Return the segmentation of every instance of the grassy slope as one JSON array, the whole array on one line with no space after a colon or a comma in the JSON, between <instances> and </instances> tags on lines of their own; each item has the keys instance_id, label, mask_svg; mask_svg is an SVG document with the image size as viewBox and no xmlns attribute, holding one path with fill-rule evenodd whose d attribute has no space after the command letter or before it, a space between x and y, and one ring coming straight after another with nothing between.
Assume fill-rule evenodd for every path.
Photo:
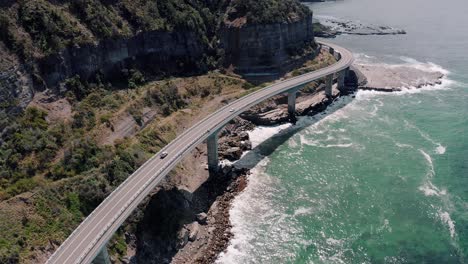
<instances>
[{"instance_id":1,"label":"grassy slope","mask_svg":"<svg viewBox=\"0 0 468 264\"><path fill-rule=\"evenodd\" d=\"M118 91L107 91L98 88L82 100L73 102L74 121L58 124L48 124L45 120L47 113L37 108L28 108L25 114L16 121L20 127L13 135L24 140L17 145L10 145L11 149L17 148L21 155L26 142L39 142L35 136L39 130L49 140L62 143L51 148L33 147L34 152L27 152L18 167L22 171L24 159L38 166L28 169L36 173L31 177L11 184L5 183L0 192L4 201L0 203L0 230L9 230L0 234L0 262L5 263L9 259L28 259L50 244L59 244L95 206L123 180L149 157L174 138L177 132L182 129L180 120L194 121L190 118L205 110L204 106L215 98L233 98L243 90L244 81L216 73L212 73L204 76L174 79L150 83L132 90ZM112 132L113 123L118 121L123 112L131 115L136 125L141 122L142 111L149 108L156 112L155 118L143 127L138 126L138 132L133 136L116 140L114 145L102 145L99 141L101 133ZM47 162L37 160L45 152L52 152ZM59 125L61 132L52 136L52 132ZM66 153L60 158L61 148Z\"/></svg>"},{"instance_id":2,"label":"grassy slope","mask_svg":"<svg viewBox=\"0 0 468 264\"><path fill-rule=\"evenodd\" d=\"M0 204L0 230L9 230L0 234L0 264L15 259L21 262L37 262L44 261L45 252L58 246L86 215L90 213L112 190L149 157L174 138L179 133L192 124L227 101L237 98L258 89L238 78L217 73L211 73L203 76L173 79L148 83L137 88L119 91L106 91L98 87L81 101L70 99L73 109L74 122L65 118L62 124L48 124L42 114L36 120L47 132L60 125L62 142L49 162L31 178L32 184L24 186L18 193L10 193L12 185L2 190L4 199ZM149 108L156 112L154 119L138 127L137 132L129 137L115 140L114 144L103 145L101 135L111 133L114 126L124 114L132 115L134 124L141 122L141 113ZM126 247L121 229L112 242L111 251L120 255L125 253ZM319 56L317 60L304 64L307 69L326 66L334 61L329 57ZM76 126L76 120L79 115L84 115L81 126ZM176 89L177 93L165 94ZM33 157L41 156L37 152ZM131 229L131 224L124 228ZM38 110L37 113L48 114ZM5 200L12 195L17 196ZM138 211L133 217L138 217ZM179 104L172 103L179 100Z\"/></svg>"},{"instance_id":3,"label":"grassy slope","mask_svg":"<svg viewBox=\"0 0 468 264\"><path fill-rule=\"evenodd\" d=\"M47 107L42 107L40 102L17 117L6 116L0 110L0 131L2 131L0 149L0 263L19 262L42 262L45 253L56 247L100 201L152 154L156 152L179 133L185 125L206 114L206 105L213 104L213 109L222 104L221 99L235 98L254 90L242 80L217 73L196 77L172 79L146 84L141 72L129 72L127 89L117 91L108 84L85 84L78 78L71 78L66 83L67 92L65 101L71 106L71 115L50 119L53 115ZM10 64L17 64L17 57L24 61L39 58L58 51L69 45L91 42L111 37L129 37L142 30L160 30L169 31L181 29L195 30L208 46L216 40L215 34L220 22L226 17L225 12L229 9L229 20L244 15L251 23L276 22L277 18L292 20L306 14L290 0L288 7L276 0L247 1L243 0L227 0L213 1L208 4L204 1L175 0L159 1L127 0L117 1L81 0L72 1L32 0L19 0L0 6L0 54L7 54L1 62L3 70ZM102 138L113 134L116 126L125 115L131 117L136 133L104 146ZM120 232L113 242L112 251L122 254L125 246ZM145 118L148 108L156 117L146 124ZM252 6L251 12L245 13L238 11L245 5ZM257 15L264 12L265 8L269 11L258 20ZM187 122L175 122L176 118Z\"/></svg>"}]
</instances>

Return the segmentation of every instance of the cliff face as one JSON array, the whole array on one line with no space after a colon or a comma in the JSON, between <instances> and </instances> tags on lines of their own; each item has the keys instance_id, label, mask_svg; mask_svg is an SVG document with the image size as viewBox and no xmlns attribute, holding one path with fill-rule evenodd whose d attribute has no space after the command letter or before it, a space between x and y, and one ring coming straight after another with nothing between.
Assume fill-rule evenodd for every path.
<instances>
[{"instance_id":1,"label":"cliff face","mask_svg":"<svg viewBox=\"0 0 468 264\"><path fill-rule=\"evenodd\" d=\"M101 74L105 79L118 78L122 74L122 70L135 68L139 68L154 74L168 73L173 74L191 74L206 68L201 62L205 50L204 46L193 32L168 32L153 31L141 33L131 38L110 39L102 41L97 44L87 44L80 46L72 46L59 53L47 57L39 61L39 67L43 80L48 87L54 87L64 80L73 76L77 75L86 80L93 79L97 74Z\"/></svg>"},{"instance_id":2,"label":"cliff face","mask_svg":"<svg viewBox=\"0 0 468 264\"><path fill-rule=\"evenodd\" d=\"M311 11L294 0L231 0L209 1L169 0L160 2L135 0L115 1L83 0L77 1L26 0L2 2L0 6L0 55L9 54L15 59L0 60L0 102L19 102L0 105L0 109L10 110L10 106L27 106L36 90L51 89L57 91L63 81L78 75L82 81L92 82L97 81L128 83L128 71L137 69L152 76L179 75L188 75L200 73L218 66L222 60L226 66L233 65L237 72L249 79L271 80L305 60L314 56L312 17Z\"/></svg>"},{"instance_id":3,"label":"cliff face","mask_svg":"<svg viewBox=\"0 0 468 264\"><path fill-rule=\"evenodd\" d=\"M232 64L235 68L236 72L252 80L265 80L277 78L295 66L302 63L306 60L312 58L315 54L315 50L314 36L312 22L312 14L302 19L294 22L250 25L246 25L239 27L225 27L222 31L222 45L225 50L226 60L226 64Z\"/></svg>"}]
</instances>

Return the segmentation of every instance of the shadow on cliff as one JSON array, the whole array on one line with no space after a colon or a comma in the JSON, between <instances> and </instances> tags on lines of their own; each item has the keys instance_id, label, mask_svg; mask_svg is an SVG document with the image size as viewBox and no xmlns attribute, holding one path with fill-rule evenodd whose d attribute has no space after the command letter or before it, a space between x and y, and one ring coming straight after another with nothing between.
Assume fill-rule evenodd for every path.
<instances>
[{"instance_id":1,"label":"shadow on cliff","mask_svg":"<svg viewBox=\"0 0 468 264\"><path fill-rule=\"evenodd\" d=\"M319 112L314 112L301 118L310 117L306 119L303 119L290 127L281 131L277 134L269 138L248 152L239 160L235 164L236 168L253 169L261 160L270 155L280 146L296 134L301 131L314 124L319 122L329 115L330 115L344 107L348 104L352 102L355 97L354 93L345 96L339 97L325 104Z\"/></svg>"},{"instance_id":2,"label":"shadow on cliff","mask_svg":"<svg viewBox=\"0 0 468 264\"><path fill-rule=\"evenodd\" d=\"M225 193L233 178L231 172L215 175L211 175L199 188L192 193L186 190L174 187L170 189L161 188L151 199L145 209L143 218L137 225L137 249L136 254L132 263L170 263L179 250L188 242L188 237L184 233L184 226L197 221L197 214L208 211L209 209L219 196Z\"/></svg>"}]
</instances>

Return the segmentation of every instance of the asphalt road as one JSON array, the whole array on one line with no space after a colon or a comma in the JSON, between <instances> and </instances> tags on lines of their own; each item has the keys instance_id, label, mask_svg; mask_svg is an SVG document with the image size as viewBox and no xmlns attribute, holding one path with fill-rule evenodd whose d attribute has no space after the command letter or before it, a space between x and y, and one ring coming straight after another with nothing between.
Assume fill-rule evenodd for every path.
<instances>
[{"instance_id":1,"label":"asphalt road","mask_svg":"<svg viewBox=\"0 0 468 264\"><path fill-rule=\"evenodd\" d=\"M115 190L83 221L50 258L47 263L61 264L74 263L90 263L119 227L138 205L176 165L181 159L202 142L213 132L221 128L231 120L251 107L271 97L328 75L348 68L353 63L353 56L351 52L336 45L319 41L319 43L333 48L341 54L341 59L331 66L274 84L236 100L208 116L179 136L146 162L130 176ZM168 152L168 156L161 160L159 155L164 151ZM233 113L229 109L234 109Z\"/></svg>"}]
</instances>

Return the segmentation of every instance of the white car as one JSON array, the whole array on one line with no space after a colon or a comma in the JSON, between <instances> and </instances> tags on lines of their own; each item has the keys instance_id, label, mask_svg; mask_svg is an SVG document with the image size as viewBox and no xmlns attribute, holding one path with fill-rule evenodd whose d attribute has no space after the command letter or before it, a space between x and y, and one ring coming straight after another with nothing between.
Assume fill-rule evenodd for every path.
<instances>
[{"instance_id":1,"label":"white car","mask_svg":"<svg viewBox=\"0 0 468 264\"><path fill-rule=\"evenodd\" d=\"M231 111L231 113L235 111L234 107L233 109L232 107L229 111L230 113Z\"/></svg>"},{"instance_id":2,"label":"white car","mask_svg":"<svg viewBox=\"0 0 468 264\"><path fill-rule=\"evenodd\" d=\"M160 154L160 159L164 159L168 154L169 153L165 151Z\"/></svg>"}]
</instances>

